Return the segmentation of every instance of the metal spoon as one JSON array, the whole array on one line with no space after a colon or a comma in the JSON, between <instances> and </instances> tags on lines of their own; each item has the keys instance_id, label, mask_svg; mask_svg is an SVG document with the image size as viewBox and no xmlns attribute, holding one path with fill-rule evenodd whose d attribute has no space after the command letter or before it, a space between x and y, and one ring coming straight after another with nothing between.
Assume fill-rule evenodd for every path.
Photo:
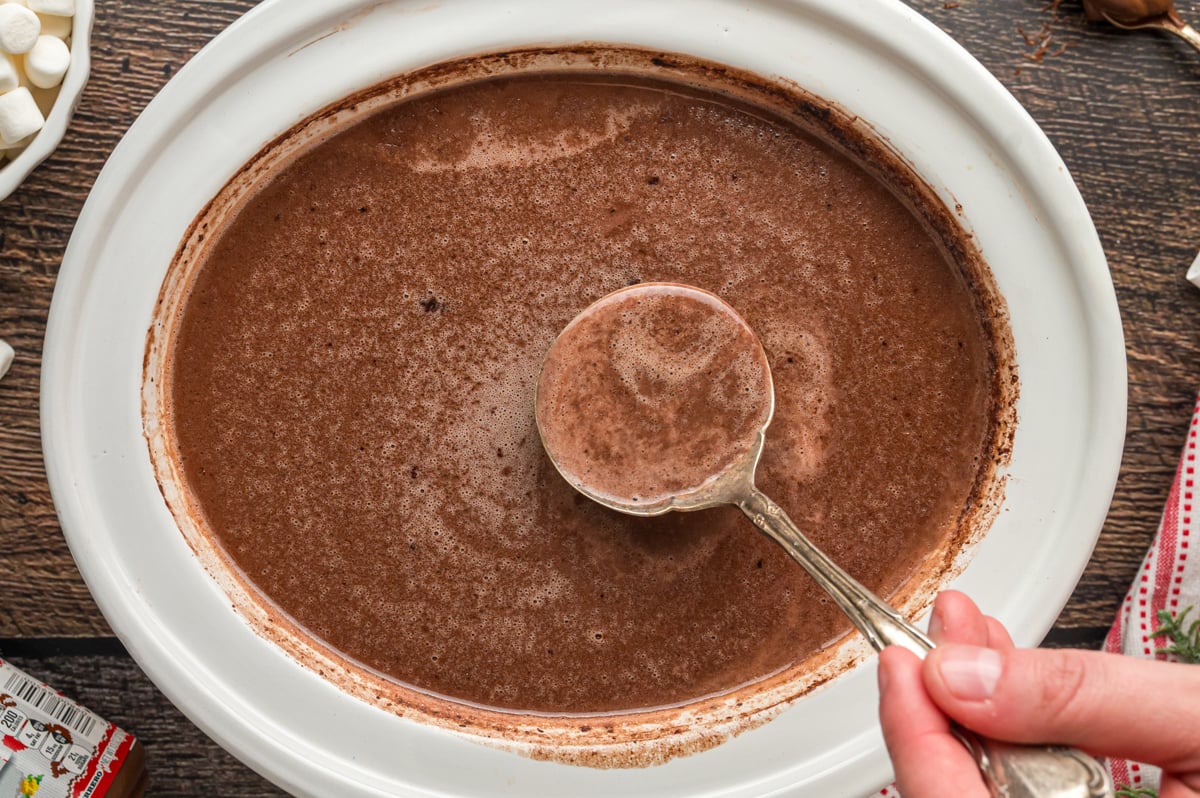
<instances>
[{"instance_id":1,"label":"metal spoon","mask_svg":"<svg viewBox=\"0 0 1200 798\"><path fill-rule=\"evenodd\" d=\"M1162 30L1179 37L1200 52L1200 33L1182 19L1170 0L1084 0L1084 11L1090 19L1106 21L1116 27L1126 30L1155 29Z\"/></svg>"},{"instance_id":2,"label":"metal spoon","mask_svg":"<svg viewBox=\"0 0 1200 798\"><path fill-rule=\"evenodd\" d=\"M741 509L760 531L778 543L822 586L878 651L889 645L898 645L924 658L934 643L898 612L836 565L799 530L780 506L755 487L754 475L774 408L774 390L766 355L752 329L735 310L711 293L684 285L638 284L606 296L582 312L560 334L548 352L534 405L538 430L549 457L564 478L582 494L610 509L638 516L656 516L673 510L691 511L731 504ZM616 495L607 485L603 490L587 481L587 464L574 470L563 463L580 463L579 452L567 451L559 424L571 422L570 414L543 404L543 399L555 394L553 380L573 378L560 355L579 345L578 336L594 333L594 327L580 322L607 310L611 313L623 297L645 297L661 290L663 295L692 300L713 307L750 333L738 338L754 349L748 353L761 365L755 393L765 403L758 418L766 419L733 449L738 453L723 468L692 486L657 497ZM1113 793L1107 773L1095 759L1080 751L1064 747L1019 745L988 739L956 725L952 728L974 757L993 795L1011 798L1103 798ZM682 371L686 371L695 352L682 351L677 354ZM608 417L598 422L610 429L621 426L623 419ZM714 379L710 369L696 370L700 380ZM626 317L637 310L626 307ZM643 456L654 459L653 450Z\"/></svg>"}]
</instances>

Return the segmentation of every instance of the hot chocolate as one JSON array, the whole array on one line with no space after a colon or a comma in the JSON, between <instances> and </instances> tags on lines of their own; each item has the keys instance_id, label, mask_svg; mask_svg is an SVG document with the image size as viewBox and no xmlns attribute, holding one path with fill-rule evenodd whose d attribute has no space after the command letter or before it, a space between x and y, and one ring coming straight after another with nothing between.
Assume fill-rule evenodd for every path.
<instances>
[{"instance_id":1,"label":"hot chocolate","mask_svg":"<svg viewBox=\"0 0 1200 798\"><path fill-rule=\"evenodd\" d=\"M185 270L162 371L165 432L192 516L265 607L348 662L425 694L501 710L576 714L626 712L690 702L796 669L849 626L782 549L755 534L732 508L641 520L605 510L575 493L545 458L534 423L533 397L542 357L557 333L584 307L612 290L640 281L681 281L711 290L738 307L763 340L774 376L778 404L758 473L759 485L859 580L886 597L964 534L999 440L996 334L945 214L927 213L900 165L881 161L869 170L778 112L704 88L650 77L564 73L508 76L453 85L402 100L314 139L298 154L237 178L249 187L232 212L201 217L176 267ZM796 100L792 107L824 124L830 113Z\"/></svg>"}]
</instances>

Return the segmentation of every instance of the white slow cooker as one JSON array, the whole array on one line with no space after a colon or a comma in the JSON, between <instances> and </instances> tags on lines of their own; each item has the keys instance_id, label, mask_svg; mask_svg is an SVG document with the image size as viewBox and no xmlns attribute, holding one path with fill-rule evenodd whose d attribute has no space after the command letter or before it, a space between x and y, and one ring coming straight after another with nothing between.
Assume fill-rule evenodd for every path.
<instances>
[{"instance_id":1,"label":"white slow cooker","mask_svg":"<svg viewBox=\"0 0 1200 798\"><path fill-rule=\"evenodd\" d=\"M1123 340L1112 283L1089 215L1061 160L1032 120L989 73L939 30L896 0L507 0L382 0L267 0L214 40L170 82L130 129L95 184L66 253L51 308L43 364L42 422L47 471L62 525L80 569L111 626L156 684L198 725L247 764L295 794L317 796L859 796L886 784L891 771L878 729L873 661L867 661L793 704L772 721L706 751L647 768L594 769L534 759L404 717L354 697L303 665L240 614L182 536L155 479L142 423L142 376L147 334L166 271L192 220L242 165L273 139L328 104L387 78L461 56L532 46L604 42L693 55L801 86L861 117L922 175L973 234L1008 305L1021 385L1013 450L1001 512L953 582L1011 628L1018 644L1035 645L1054 622L1090 555L1111 499L1123 444L1126 384Z\"/></svg>"}]
</instances>

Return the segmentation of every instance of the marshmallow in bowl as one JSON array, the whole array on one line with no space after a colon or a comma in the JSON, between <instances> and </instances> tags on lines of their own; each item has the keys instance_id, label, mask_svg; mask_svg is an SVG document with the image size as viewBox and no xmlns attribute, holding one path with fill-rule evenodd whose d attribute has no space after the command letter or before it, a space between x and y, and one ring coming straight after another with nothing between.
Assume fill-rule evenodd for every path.
<instances>
[{"instance_id":1,"label":"marshmallow in bowl","mask_svg":"<svg viewBox=\"0 0 1200 798\"><path fill-rule=\"evenodd\" d=\"M34 46L40 33L41 23L34 11L17 3L6 3L0 6L0 51L12 54L21 54L27 52Z\"/></svg>"},{"instance_id":2,"label":"marshmallow in bowl","mask_svg":"<svg viewBox=\"0 0 1200 798\"><path fill-rule=\"evenodd\" d=\"M62 39L47 35L38 36L37 42L24 58L25 73L31 85L44 89L52 88L61 82L70 63L70 51Z\"/></svg>"},{"instance_id":3,"label":"marshmallow in bowl","mask_svg":"<svg viewBox=\"0 0 1200 798\"><path fill-rule=\"evenodd\" d=\"M0 53L0 95L16 88L21 84L21 77L18 65L13 58L3 53Z\"/></svg>"},{"instance_id":4,"label":"marshmallow in bowl","mask_svg":"<svg viewBox=\"0 0 1200 798\"><path fill-rule=\"evenodd\" d=\"M71 58L69 42L73 31L74 0L0 0L0 162L15 159L45 122L58 96L58 88L70 64Z\"/></svg>"},{"instance_id":5,"label":"marshmallow in bowl","mask_svg":"<svg viewBox=\"0 0 1200 798\"><path fill-rule=\"evenodd\" d=\"M0 142L7 146L15 145L21 140L41 129L45 121L44 117L29 89L25 87L19 87L0 96Z\"/></svg>"}]
</instances>

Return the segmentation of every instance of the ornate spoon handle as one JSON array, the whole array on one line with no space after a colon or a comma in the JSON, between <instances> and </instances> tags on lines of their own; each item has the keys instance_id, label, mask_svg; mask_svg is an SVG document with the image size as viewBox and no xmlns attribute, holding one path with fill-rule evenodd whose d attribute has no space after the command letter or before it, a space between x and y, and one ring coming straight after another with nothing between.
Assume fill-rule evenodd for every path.
<instances>
[{"instance_id":1,"label":"ornate spoon handle","mask_svg":"<svg viewBox=\"0 0 1200 798\"><path fill-rule=\"evenodd\" d=\"M911 651L923 659L934 644L927 636L843 570L809 540L779 506L763 493L752 487L738 505L758 529L784 547L793 558L824 588L875 648L881 650L889 645L898 645Z\"/></svg>"},{"instance_id":2,"label":"ornate spoon handle","mask_svg":"<svg viewBox=\"0 0 1200 798\"><path fill-rule=\"evenodd\" d=\"M934 645L931 640L896 611L845 572L809 541L782 509L763 493L751 486L735 503L763 533L780 544L829 594L878 651L889 645L899 645L923 658ZM951 729L972 754L993 796L1008 798L1111 798L1113 792L1107 772L1095 759L1076 749L1053 746L1020 745L988 739L955 724Z\"/></svg>"},{"instance_id":3,"label":"ornate spoon handle","mask_svg":"<svg viewBox=\"0 0 1200 798\"><path fill-rule=\"evenodd\" d=\"M1165 28L1188 43L1199 52L1200 50L1200 33L1190 25L1186 23L1179 27L1170 27Z\"/></svg>"},{"instance_id":4,"label":"ornate spoon handle","mask_svg":"<svg viewBox=\"0 0 1200 798\"><path fill-rule=\"evenodd\" d=\"M1019 745L979 736L955 724L951 730L971 752L992 794L1009 798L1107 798L1113 795L1111 783L1107 772L1096 759L1076 749L1066 747Z\"/></svg>"}]
</instances>

